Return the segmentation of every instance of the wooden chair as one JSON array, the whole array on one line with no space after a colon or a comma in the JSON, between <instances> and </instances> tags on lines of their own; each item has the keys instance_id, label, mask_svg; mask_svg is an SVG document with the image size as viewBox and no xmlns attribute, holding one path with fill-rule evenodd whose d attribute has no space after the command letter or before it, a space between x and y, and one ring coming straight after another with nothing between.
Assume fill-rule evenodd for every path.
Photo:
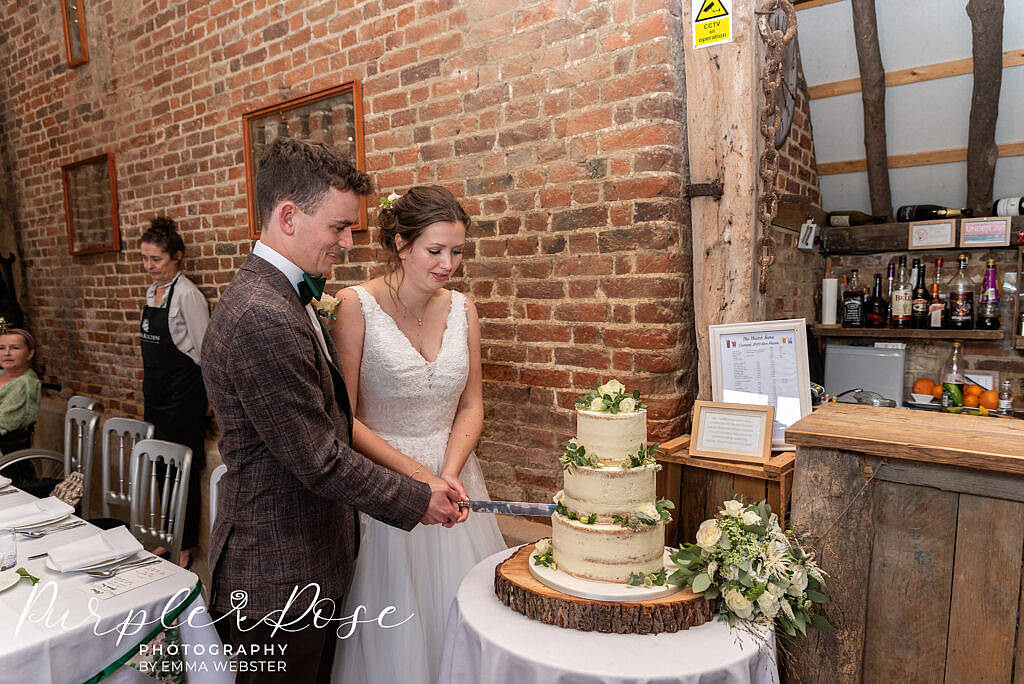
<instances>
[{"instance_id":1,"label":"wooden chair","mask_svg":"<svg viewBox=\"0 0 1024 684\"><path fill-rule=\"evenodd\" d=\"M120 417L106 419L101 430L102 442L101 452L102 464L102 480L103 514L104 518L110 518L110 504L129 508L131 500L131 476L130 467L132 451L136 443L144 439L151 439L154 434L154 425L145 421Z\"/></svg>"},{"instance_id":2,"label":"wooden chair","mask_svg":"<svg viewBox=\"0 0 1024 684\"><path fill-rule=\"evenodd\" d=\"M183 445L156 439L144 439L136 443L132 451L131 462L131 476L130 529L134 536L142 542L167 548L172 562L176 562L180 554L184 528L184 520L192 461L192 451Z\"/></svg>"}]
</instances>

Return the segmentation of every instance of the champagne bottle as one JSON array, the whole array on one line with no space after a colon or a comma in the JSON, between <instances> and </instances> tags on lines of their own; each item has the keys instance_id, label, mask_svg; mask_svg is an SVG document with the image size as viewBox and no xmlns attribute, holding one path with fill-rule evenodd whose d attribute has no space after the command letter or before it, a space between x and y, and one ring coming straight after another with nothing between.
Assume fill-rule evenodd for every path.
<instances>
[{"instance_id":1,"label":"champagne bottle","mask_svg":"<svg viewBox=\"0 0 1024 684\"><path fill-rule=\"evenodd\" d=\"M1006 197L998 200L993 204L992 216L1019 216L1024 215L1024 197Z\"/></svg>"},{"instance_id":2,"label":"champagne bottle","mask_svg":"<svg viewBox=\"0 0 1024 684\"><path fill-rule=\"evenodd\" d=\"M990 258L986 263L986 269L980 298L977 322L977 328L985 330L999 330L1000 324L998 280L996 271L995 260Z\"/></svg>"},{"instance_id":3,"label":"champagne bottle","mask_svg":"<svg viewBox=\"0 0 1024 684\"><path fill-rule=\"evenodd\" d=\"M877 273L874 276L873 292L871 297L866 304L866 327L873 328L883 328L887 326L888 312L888 304L882 296L882 275Z\"/></svg>"},{"instance_id":4,"label":"champagne bottle","mask_svg":"<svg viewBox=\"0 0 1024 684\"><path fill-rule=\"evenodd\" d=\"M924 265L918 264L918 270L917 283L913 291L912 298L912 304L911 327L918 329L924 329L928 327L928 316L930 296L928 290L925 285L926 270Z\"/></svg>"},{"instance_id":5,"label":"champagne bottle","mask_svg":"<svg viewBox=\"0 0 1024 684\"><path fill-rule=\"evenodd\" d=\"M956 217L973 217L973 210L965 208L949 208L938 205L928 205L907 205L899 207L896 214L897 221L902 222L907 222Z\"/></svg>"},{"instance_id":6,"label":"champagne bottle","mask_svg":"<svg viewBox=\"0 0 1024 684\"><path fill-rule=\"evenodd\" d=\"M827 217L828 225L835 227L842 227L886 223L886 217L878 217L858 211L845 211L830 212Z\"/></svg>"},{"instance_id":7,"label":"champagne bottle","mask_svg":"<svg viewBox=\"0 0 1024 684\"><path fill-rule=\"evenodd\" d=\"M846 290L843 295L843 319L842 323L843 327L855 327L859 328L864 326L864 293L859 284L858 277L858 269L852 269L850 280Z\"/></svg>"},{"instance_id":8,"label":"champagne bottle","mask_svg":"<svg viewBox=\"0 0 1024 684\"><path fill-rule=\"evenodd\" d=\"M943 367L942 380L942 397L941 402L943 411L954 413L961 413L963 409L963 396L964 374L963 361L961 355L961 342L957 341L953 343L953 352Z\"/></svg>"},{"instance_id":9,"label":"champagne bottle","mask_svg":"<svg viewBox=\"0 0 1024 684\"><path fill-rule=\"evenodd\" d=\"M956 329L967 330L974 328L974 285L966 275L967 255L962 253L958 255L958 272L947 284L950 328Z\"/></svg>"},{"instance_id":10,"label":"champagne bottle","mask_svg":"<svg viewBox=\"0 0 1024 684\"><path fill-rule=\"evenodd\" d=\"M907 256L899 256L899 263L898 278L891 302L892 310L892 328L907 328L911 326L912 303L913 296L907 273Z\"/></svg>"}]
</instances>

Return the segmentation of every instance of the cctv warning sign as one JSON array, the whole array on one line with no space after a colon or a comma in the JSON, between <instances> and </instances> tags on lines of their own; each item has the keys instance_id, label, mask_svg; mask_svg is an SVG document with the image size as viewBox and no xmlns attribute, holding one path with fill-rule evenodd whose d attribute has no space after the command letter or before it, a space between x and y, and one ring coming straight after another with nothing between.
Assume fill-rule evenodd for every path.
<instances>
[{"instance_id":1,"label":"cctv warning sign","mask_svg":"<svg viewBox=\"0 0 1024 684\"><path fill-rule=\"evenodd\" d=\"M731 20L732 0L691 0L693 23L692 29L695 49L732 41Z\"/></svg>"}]
</instances>

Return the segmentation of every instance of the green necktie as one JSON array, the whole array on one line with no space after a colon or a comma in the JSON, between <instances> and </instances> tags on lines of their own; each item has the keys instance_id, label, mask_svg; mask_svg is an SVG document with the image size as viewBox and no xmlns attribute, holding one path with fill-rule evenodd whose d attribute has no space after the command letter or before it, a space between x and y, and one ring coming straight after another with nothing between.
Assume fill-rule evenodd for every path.
<instances>
[{"instance_id":1,"label":"green necktie","mask_svg":"<svg viewBox=\"0 0 1024 684\"><path fill-rule=\"evenodd\" d=\"M307 273L303 273L303 279L298 284L298 291L301 302L304 306L308 304L314 299L320 300L327 281L326 277L320 276L313 276Z\"/></svg>"}]
</instances>

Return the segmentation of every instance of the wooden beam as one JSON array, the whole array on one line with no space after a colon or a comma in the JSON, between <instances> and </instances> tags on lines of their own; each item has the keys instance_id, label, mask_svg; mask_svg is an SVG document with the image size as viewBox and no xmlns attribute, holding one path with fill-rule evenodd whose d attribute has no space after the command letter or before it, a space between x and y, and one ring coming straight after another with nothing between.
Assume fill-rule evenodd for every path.
<instances>
[{"instance_id":1,"label":"wooden beam","mask_svg":"<svg viewBox=\"0 0 1024 684\"><path fill-rule=\"evenodd\" d=\"M885 115L885 74L881 57L874 0L851 0L852 4L854 30L861 83L864 136L869 195L872 215L890 217L893 211L887 163L887 133Z\"/></svg>"},{"instance_id":2,"label":"wooden beam","mask_svg":"<svg viewBox=\"0 0 1024 684\"><path fill-rule=\"evenodd\" d=\"M974 60L970 58L919 66L885 73L885 86L890 87L950 77L972 73ZM808 96L812 100L859 92L861 87L860 78L851 78L812 86L808 86ZM1024 49L1019 49L1002 52L1002 68L1024 65Z\"/></svg>"},{"instance_id":3,"label":"wooden beam","mask_svg":"<svg viewBox=\"0 0 1024 684\"><path fill-rule=\"evenodd\" d=\"M902 168L967 161L967 148L952 149L894 155L888 157L888 168ZM822 176L866 171L867 165L865 159L818 163L818 175ZM997 144L998 157L1024 156L1024 142Z\"/></svg>"},{"instance_id":4,"label":"wooden beam","mask_svg":"<svg viewBox=\"0 0 1024 684\"><path fill-rule=\"evenodd\" d=\"M798 0L793 3L796 10L802 10L840 2L844 0Z\"/></svg>"},{"instance_id":5,"label":"wooden beam","mask_svg":"<svg viewBox=\"0 0 1024 684\"><path fill-rule=\"evenodd\" d=\"M996 161L999 155L995 140L995 134L1002 74L1002 59L1000 48L1002 44L1004 0L969 0L966 9L972 24L973 85L972 102L970 114L967 159L967 193L965 206L972 209L978 214L986 212L992 201Z\"/></svg>"}]
</instances>

